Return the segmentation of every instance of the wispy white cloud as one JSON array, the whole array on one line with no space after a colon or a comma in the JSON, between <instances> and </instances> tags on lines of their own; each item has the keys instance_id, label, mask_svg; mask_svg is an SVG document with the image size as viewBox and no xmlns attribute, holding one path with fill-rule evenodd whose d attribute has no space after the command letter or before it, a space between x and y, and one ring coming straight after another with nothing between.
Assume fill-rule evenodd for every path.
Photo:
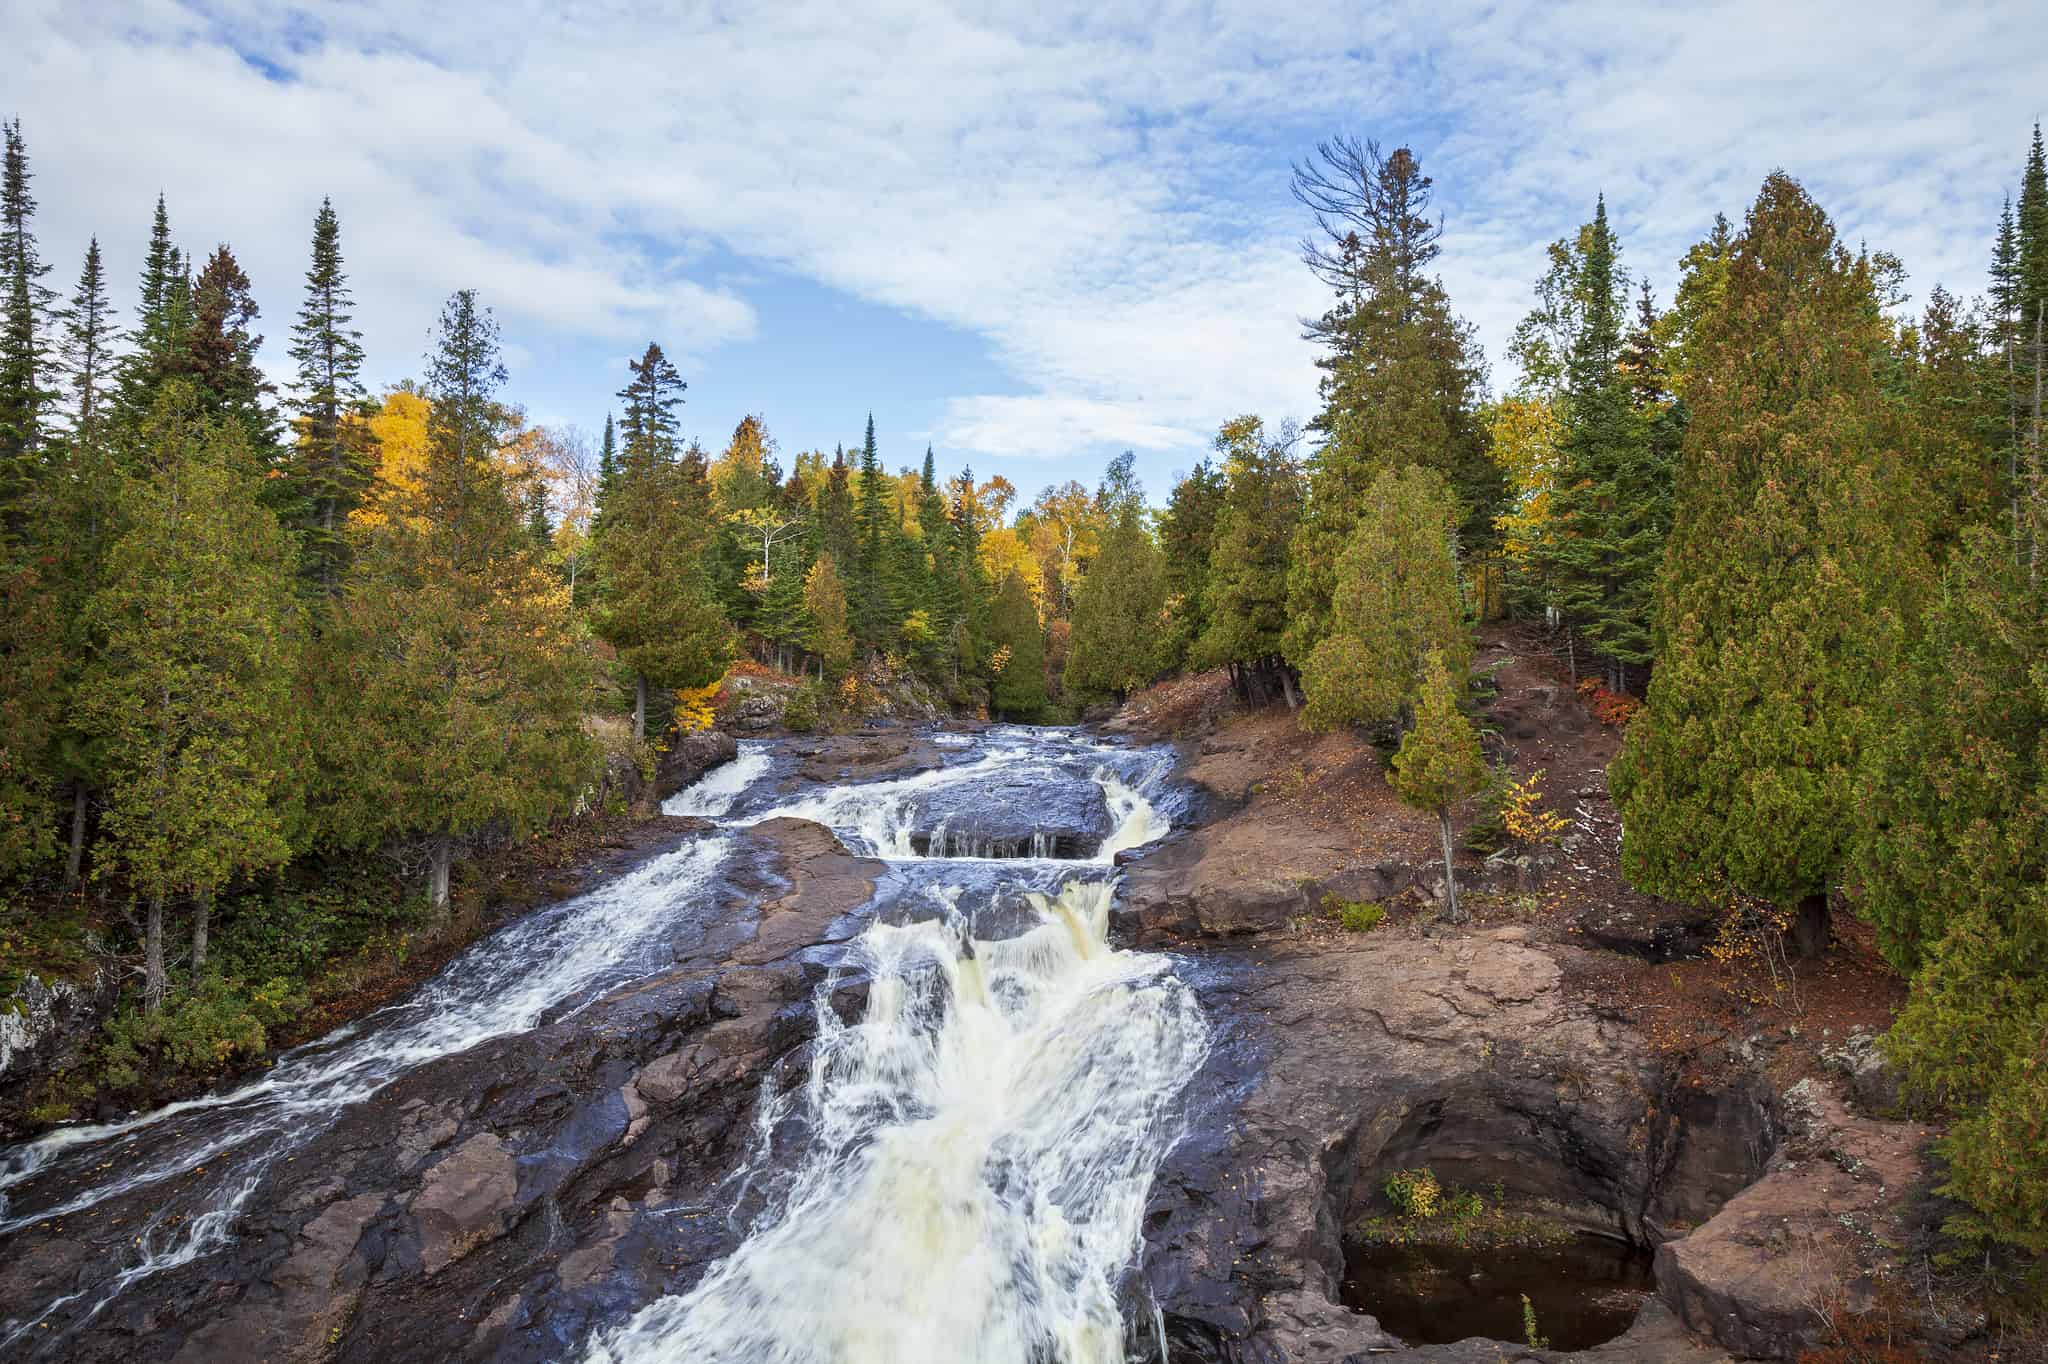
<instances>
[{"instance_id":1,"label":"wispy white cloud","mask_svg":"<svg viewBox=\"0 0 2048 1364\"><path fill-rule=\"evenodd\" d=\"M1330 130L1414 143L1436 180L1449 225L1442 271L1496 356L1542 264L1542 243L1571 229L1604 188L1634 262L1668 292L1672 261L1721 208L1736 217L1766 170L1781 165L1806 179L1850 235L1901 252L1923 282L1979 283L1989 220L2039 94L2024 6L1815 5L1750 0L1657 14L1638 4L1530 5L1173 4L1036 6L794 3L762 7L510 4L425 10L388 0L298 10L256 0L150 1L117 26L95 7L18 0L0 86L29 122L40 166L62 169L63 191L44 195L57 234L110 233L118 262L139 238L146 190L169 186L180 236L193 246L231 236L261 285L273 332L284 331L312 208L324 192L340 204L372 353L416 356L438 296L472 282L521 327L618 347L658 334L685 356L710 354L759 326L745 287L711 275L712 255L762 263L980 336L1015 383L1012 393L961 392L944 407L938 439L971 453L1012 458L1121 443L1156 452L1191 452L1222 417L1247 410L1304 417L1313 406L1313 372L1297 321L1321 303L1294 250L1302 224L1286 195L1287 161Z\"/></svg>"}]
</instances>

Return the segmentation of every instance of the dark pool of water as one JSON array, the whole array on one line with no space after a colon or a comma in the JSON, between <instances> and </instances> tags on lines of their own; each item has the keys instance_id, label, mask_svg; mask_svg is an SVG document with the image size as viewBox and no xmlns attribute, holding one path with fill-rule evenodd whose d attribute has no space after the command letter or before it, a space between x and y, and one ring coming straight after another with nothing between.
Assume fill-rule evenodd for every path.
<instances>
[{"instance_id":1,"label":"dark pool of water","mask_svg":"<svg viewBox=\"0 0 2048 1364\"><path fill-rule=\"evenodd\" d=\"M1373 1315L1384 1329L1412 1344L1444 1344L1476 1336L1519 1343L1524 1340L1523 1294L1535 1311L1538 1332L1557 1350L1583 1349L1612 1339L1627 1330L1653 1283L1651 1255L1620 1240L1584 1235L1557 1247L1474 1250L1428 1246L1346 1246L1346 1276L1341 1289L1344 1304Z\"/></svg>"}]
</instances>

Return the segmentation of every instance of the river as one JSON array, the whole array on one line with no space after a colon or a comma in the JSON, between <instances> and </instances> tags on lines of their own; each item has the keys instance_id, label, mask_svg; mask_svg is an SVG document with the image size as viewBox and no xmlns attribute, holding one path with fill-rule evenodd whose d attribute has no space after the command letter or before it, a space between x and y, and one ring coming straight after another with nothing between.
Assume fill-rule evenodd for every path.
<instances>
[{"instance_id":1,"label":"river","mask_svg":"<svg viewBox=\"0 0 2048 1364\"><path fill-rule=\"evenodd\" d=\"M1147 1189L1186 1124L1184 1090L1209 1048L1208 1024L1170 957L1114 949L1105 932L1121 854L1167 835L1176 810L1171 751L1110 745L1076 731L999 728L929 737L937 765L873 782L805 783L782 745L756 742L667 805L713 827L587 893L528 915L472 946L410 997L280 1057L256 1080L114 1123L69 1126L0 1154L0 1259L20 1240L76 1237L73 1254L30 1301L0 1301L0 1359L69 1359L119 1315L130 1334L166 1283L185 1285L162 1319L186 1331L210 1264L238 1245L297 1155L400 1079L498 1040L564 1021L695 953L749 910L732 893L743 830L775 817L814 821L881 866L874 894L813 958L820 971L807 1042L760 1083L741 1157L719 1185L735 1243L691 1281L609 1299L558 1356L599 1361L987 1361L991 1364L1106 1364L1126 1358L1129 1271L1141 1246ZM841 1011L854 982L860 1005Z\"/></svg>"}]
</instances>

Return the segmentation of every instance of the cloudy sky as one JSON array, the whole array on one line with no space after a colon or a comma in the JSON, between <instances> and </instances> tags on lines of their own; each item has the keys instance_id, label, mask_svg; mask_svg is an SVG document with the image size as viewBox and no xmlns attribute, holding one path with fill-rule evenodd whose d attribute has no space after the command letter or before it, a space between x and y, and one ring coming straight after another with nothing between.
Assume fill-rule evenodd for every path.
<instances>
[{"instance_id":1,"label":"cloudy sky","mask_svg":"<svg viewBox=\"0 0 2048 1364\"><path fill-rule=\"evenodd\" d=\"M319 197L333 196L376 383L416 374L440 299L475 286L502 322L513 397L540 420L599 427L628 357L658 338L690 382L684 427L717 447L744 413L761 412L786 453L856 439L870 408L892 465L937 447L942 468L1004 472L1026 490L1069 476L1092 482L1106 456L1133 447L1157 501L1228 415L1309 416L1314 372L1297 320L1324 305L1296 254L1304 218L1288 196L1288 165L1333 132L1413 146L1438 185L1445 281L1505 380L1500 354L1550 240L1572 230L1604 189L1630 263L1668 297L1676 258L1722 210L1735 219L1773 166L1802 177L1846 235L1901 254L1915 286L1980 291L1990 229L2044 100L2033 4L1697 3L1659 17L1638 0L1564 7L1514 4L912 4L638 5L596 0L423 5L386 0L300 7L259 0L5 0L0 113L20 115L37 176L39 238L67 288L88 235L98 233L126 307L159 188L180 243L199 255L228 240L257 285L270 364L280 365Z\"/></svg>"}]
</instances>

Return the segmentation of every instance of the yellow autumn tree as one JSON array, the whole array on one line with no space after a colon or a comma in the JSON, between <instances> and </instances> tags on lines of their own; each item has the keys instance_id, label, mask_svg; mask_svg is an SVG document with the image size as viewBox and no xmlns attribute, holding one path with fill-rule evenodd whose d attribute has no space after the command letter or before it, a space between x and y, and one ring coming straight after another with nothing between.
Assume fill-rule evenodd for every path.
<instances>
[{"instance_id":1,"label":"yellow autumn tree","mask_svg":"<svg viewBox=\"0 0 2048 1364\"><path fill-rule=\"evenodd\" d=\"M1559 447L1560 424L1554 403L1547 398L1527 395L1506 397L1496 406L1491 424L1493 460L1506 472L1511 488L1512 509L1494 520L1502 535L1502 550L1510 560L1523 565L1534 551L1546 546L1550 530L1551 499L1561 467Z\"/></svg>"},{"instance_id":2,"label":"yellow autumn tree","mask_svg":"<svg viewBox=\"0 0 2048 1364\"><path fill-rule=\"evenodd\" d=\"M355 525L378 527L405 516L402 508L418 503L428 456L428 400L414 389L404 385L386 394L368 421L377 443L378 461L376 475L350 519Z\"/></svg>"},{"instance_id":3,"label":"yellow autumn tree","mask_svg":"<svg viewBox=\"0 0 2048 1364\"><path fill-rule=\"evenodd\" d=\"M1044 608L1045 588L1038 557L1024 537L1014 527L1001 527L983 534L978 544L978 555L986 582L1003 583L1014 572L1022 582L1034 606L1042 613Z\"/></svg>"}]
</instances>

